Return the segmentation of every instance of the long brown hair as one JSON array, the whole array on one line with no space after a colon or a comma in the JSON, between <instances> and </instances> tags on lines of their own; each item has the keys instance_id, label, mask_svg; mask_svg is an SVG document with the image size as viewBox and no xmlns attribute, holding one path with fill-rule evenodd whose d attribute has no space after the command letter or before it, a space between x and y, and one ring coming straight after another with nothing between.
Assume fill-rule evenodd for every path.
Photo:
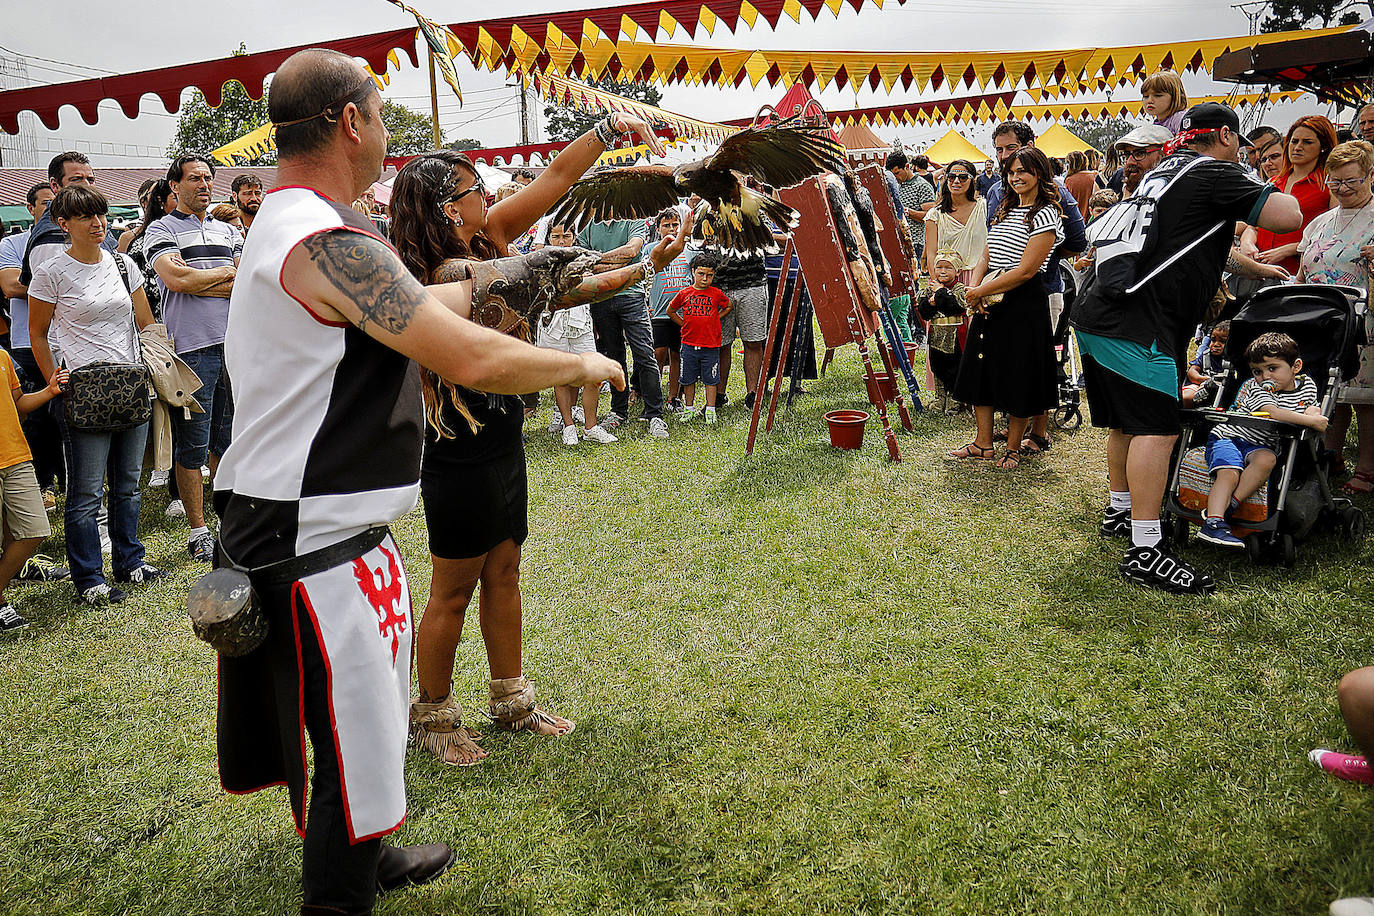
<instances>
[{"instance_id":1,"label":"long brown hair","mask_svg":"<svg viewBox=\"0 0 1374 916\"><path fill-rule=\"evenodd\" d=\"M954 206L952 193L949 187L949 171L957 166L964 168L971 176L965 189L965 198L970 201L976 201L977 179L978 172L970 161L963 159L956 159L948 164L945 169L945 179L941 184L939 208L940 212L953 213Z\"/></svg>"},{"instance_id":2,"label":"long brown hair","mask_svg":"<svg viewBox=\"0 0 1374 916\"><path fill-rule=\"evenodd\" d=\"M455 233L442 209L456 190L461 171L477 179L475 168L467 157L453 150L442 150L424 154L411 160L402 168L393 185L390 208L392 241L404 265L421 283L429 285L442 264L451 260L490 260L502 256L497 246L479 230L467 244ZM442 404L445 397L464 418L475 434L480 425L467 408L456 385L426 368L421 373L427 422L443 437L452 439L453 433L442 421Z\"/></svg>"},{"instance_id":3,"label":"long brown hair","mask_svg":"<svg viewBox=\"0 0 1374 916\"><path fill-rule=\"evenodd\" d=\"M1005 161L1002 169L1003 177L1003 192L993 223L1000 223L1013 208L1021 205L1019 196L1010 186L1007 180L1012 166L1019 163L1037 177L1037 191L1036 198L1026 216L1026 224L1030 226L1039 210L1045 207L1053 207L1062 217L1063 211L1059 189L1054 180L1051 164L1043 152L1033 147L1023 147Z\"/></svg>"}]
</instances>

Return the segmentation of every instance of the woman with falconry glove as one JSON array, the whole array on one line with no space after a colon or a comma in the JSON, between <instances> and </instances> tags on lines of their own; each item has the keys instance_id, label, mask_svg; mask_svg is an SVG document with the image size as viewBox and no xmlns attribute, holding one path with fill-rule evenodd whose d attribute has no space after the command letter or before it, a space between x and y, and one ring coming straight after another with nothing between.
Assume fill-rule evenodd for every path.
<instances>
[{"instance_id":1,"label":"woman with falconry glove","mask_svg":"<svg viewBox=\"0 0 1374 916\"><path fill-rule=\"evenodd\" d=\"M411 706L411 742L451 765L474 765L486 756L463 723L452 689L453 664L467 609L480 582L479 616L491 674L489 716L501 727L557 737L573 731L574 723L538 707L522 667L521 547L528 533L526 465L522 437L523 406L517 396L489 394L455 385L430 372L423 374L427 437L420 478L434 572L428 600L417 630L416 654L419 694ZM690 219L675 239L663 239L643 261L589 276L571 289L556 279L543 282L542 271L555 279L572 268L588 269L601 255L579 249L548 247L522 259L504 258L510 248L619 137L631 133L660 155L664 148L643 120L623 113L610 116L565 148L534 182L487 209L484 186L470 161L458 152L438 151L412 159L396 178L391 206L393 242L410 272L444 300L443 284L465 280L494 292L469 310L473 321L531 341L545 302L501 296L511 272L536 274L535 287L558 287L552 308L567 307L603 299L667 266L683 250ZM465 296L449 305L463 315Z\"/></svg>"}]
</instances>

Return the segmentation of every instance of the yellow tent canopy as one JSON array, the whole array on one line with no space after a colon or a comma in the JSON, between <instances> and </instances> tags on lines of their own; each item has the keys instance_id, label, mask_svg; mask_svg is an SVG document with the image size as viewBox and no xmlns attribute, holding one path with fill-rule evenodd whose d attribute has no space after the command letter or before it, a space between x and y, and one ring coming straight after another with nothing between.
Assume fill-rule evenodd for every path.
<instances>
[{"instance_id":1,"label":"yellow tent canopy","mask_svg":"<svg viewBox=\"0 0 1374 916\"><path fill-rule=\"evenodd\" d=\"M945 164L957 159L966 159L977 163L993 158L977 147L952 128L923 154L936 163Z\"/></svg>"},{"instance_id":2,"label":"yellow tent canopy","mask_svg":"<svg viewBox=\"0 0 1374 916\"><path fill-rule=\"evenodd\" d=\"M1060 124L1054 124L1035 139L1035 147L1051 158L1062 158L1072 151L1084 151L1096 149Z\"/></svg>"}]
</instances>

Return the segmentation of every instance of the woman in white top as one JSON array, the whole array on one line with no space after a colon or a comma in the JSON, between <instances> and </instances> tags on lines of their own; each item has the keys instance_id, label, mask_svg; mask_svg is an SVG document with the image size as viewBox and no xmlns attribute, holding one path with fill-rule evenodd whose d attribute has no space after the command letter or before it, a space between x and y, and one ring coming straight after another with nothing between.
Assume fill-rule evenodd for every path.
<instances>
[{"instance_id":1,"label":"woman in white top","mask_svg":"<svg viewBox=\"0 0 1374 916\"><path fill-rule=\"evenodd\" d=\"M993 421L996 410L1009 414L1008 448L996 466L1013 470L1027 454L1020 446L1029 420L1056 404L1057 390L1048 297L1043 277L1054 250L1064 239L1060 195L1048 160L1043 153L1032 147L1015 152L1003 169L1010 192L1004 196L988 233L986 246L966 294L967 304L975 310L953 394L958 400L974 405L977 427L975 440L949 454L956 459L993 459ZM986 303L987 297L1002 293L1001 301Z\"/></svg>"},{"instance_id":2,"label":"woman in white top","mask_svg":"<svg viewBox=\"0 0 1374 916\"><path fill-rule=\"evenodd\" d=\"M1309 222L1297 247L1301 262L1296 282L1344 285L1367 289L1370 283L1369 264L1374 255L1374 145L1364 141L1352 141L1337 145L1327 158L1325 183L1339 205ZM1374 490L1374 318L1368 310L1361 320L1365 323L1367 345L1361 347L1358 374L1340 388L1335 412L1326 433L1326 446L1339 455L1343 450L1353 411L1357 425L1358 449L1354 475L1341 488L1348 495L1364 495Z\"/></svg>"},{"instance_id":3,"label":"woman in white top","mask_svg":"<svg viewBox=\"0 0 1374 916\"><path fill-rule=\"evenodd\" d=\"M947 167L941 188L939 203L925 215L924 269L927 276L932 272L934 255L941 250L954 250L960 254L965 264L974 265L982 258L987 239L986 200L976 194L976 170L968 160L956 160ZM969 278L967 270L959 279L966 284Z\"/></svg>"},{"instance_id":4,"label":"woman in white top","mask_svg":"<svg viewBox=\"0 0 1374 916\"><path fill-rule=\"evenodd\" d=\"M154 321L143 289L144 275L126 254L111 254L100 247L107 230L108 203L100 191L78 184L62 190L51 203L51 213L58 226L69 236L68 249L36 268L29 289L31 342L36 362L46 378L51 380L58 366L53 347L70 371L97 362L140 363L138 330ZM59 400L54 402L64 441L68 490L65 511L66 548L77 597L91 605L121 602L125 594L106 583L97 521L107 465L109 469L109 528L115 581L143 583L167 574L145 562L145 550L137 535L140 500L139 482L149 425L112 433L96 433L71 428L63 418ZM123 260L123 277L115 258Z\"/></svg>"}]
</instances>

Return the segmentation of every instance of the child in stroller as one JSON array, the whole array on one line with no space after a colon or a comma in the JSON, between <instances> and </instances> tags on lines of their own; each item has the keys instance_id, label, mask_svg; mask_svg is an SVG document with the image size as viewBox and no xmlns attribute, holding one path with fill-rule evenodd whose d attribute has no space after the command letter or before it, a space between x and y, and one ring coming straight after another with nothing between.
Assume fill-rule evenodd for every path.
<instances>
[{"instance_id":1,"label":"child in stroller","mask_svg":"<svg viewBox=\"0 0 1374 916\"><path fill-rule=\"evenodd\" d=\"M1334 496L1322 451L1322 437L1317 427L1333 413L1337 384L1358 370L1356 311L1365 308L1366 294L1362 289L1329 285L1292 285L1261 290L1233 315L1226 349L1227 371L1215 405L1235 403L1243 385L1262 389L1263 378L1253 379L1246 353L1254 342L1273 331L1290 337L1299 352L1290 361L1296 370L1299 358L1316 392L1318 413L1299 413L1305 419L1294 425L1294 415L1273 410L1257 411L1247 399L1231 412L1215 406L1182 410L1185 431L1174 457L1165 508L1170 536L1180 546L1186 543L1190 525L1203 525L1216 512L1208 509L1211 486L1206 447L1215 432L1238 434L1245 442L1269 442L1275 471L1246 482L1256 484L1256 495L1235 505L1229 491L1217 496L1220 512L1241 540L1252 561L1273 557L1291 566L1296 556L1295 542L1308 536L1318 525L1339 530L1354 541L1364 537L1364 514L1347 499Z\"/></svg>"},{"instance_id":2,"label":"child in stroller","mask_svg":"<svg viewBox=\"0 0 1374 916\"><path fill-rule=\"evenodd\" d=\"M1244 543L1234 535L1227 519L1266 482L1276 463L1277 431L1222 424L1212 430L1205 452L1212 481L1205 518L1198 538L1223 547L1244 548ZM1317 388L1310 378L1301 374L1302 363L1297 342L1284 333L1270 332L1258 336L1244 352L1253 377L1242 384L1232 410L1271 418L1324 433L1328 422L1318 405Z\"/></svg>"}]
</instances>

